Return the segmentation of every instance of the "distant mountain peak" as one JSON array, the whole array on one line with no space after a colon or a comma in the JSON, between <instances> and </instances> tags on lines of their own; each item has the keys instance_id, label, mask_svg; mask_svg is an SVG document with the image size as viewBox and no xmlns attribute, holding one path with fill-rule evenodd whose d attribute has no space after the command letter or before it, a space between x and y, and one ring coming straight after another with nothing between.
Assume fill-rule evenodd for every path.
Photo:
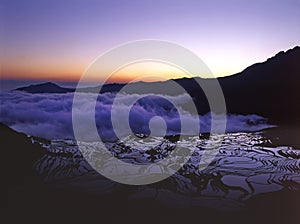
<instances>
[{"instance_id":1,"label":"distant mountain peak","mask_svg":"<svg viewBox=\"0 0 300 224\"><path fill-rule=\"evenodd\" d=\"M45 85L58 86L57 84L50 82L44 82L46 83L37 84L40 85Z\"/></svg>"},{"instance_id":2,"label":"distant mountain peak","mask_svg":"<svg viewBox=\"0 0 300 224\"><path fill-rule=\"evenodd\" d=\"M60 87L60 86L54 83L50 82L47 82L43 83L26 86L26 87L17 88L16 90L20 91L24 91L30 93L61 93L74 92L75 90L76 89L68 88Z\"/></svg>"}]
</instances>

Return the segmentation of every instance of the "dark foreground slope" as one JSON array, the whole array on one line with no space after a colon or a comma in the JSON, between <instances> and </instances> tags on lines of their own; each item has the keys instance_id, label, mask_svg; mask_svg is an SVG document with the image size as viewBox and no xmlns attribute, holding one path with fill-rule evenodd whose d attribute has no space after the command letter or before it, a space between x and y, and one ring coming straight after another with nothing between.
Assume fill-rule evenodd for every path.
<instances>
[{"instance_id":1,"label":"dark foreground slope","mask_svg":"<svg viewBox=\"0 0 300 224\"><path fill-rule=\"evenodd\" d=\"M5 166L6 173L8 174L6 183L9 189L19 185L37 183L39 182L38 177L34 170L34 163L42 156L46 153L46 150L42 148L39 144L33 144L31 140L25 134L16 132L11 129L4 124L0 123L0 144L2 152L2 162Z\"/></svg>"},{"instance_id":2,"label":"dark foreground slope","mask_svg":"<svg viewBox=\"0 0 300 224\"><path fill-rule=\"evenodd\" d=\"M300 196L299 191L291 191L287 188L278 192L268 193L258 195L249 200L244 209L237 211L222 211L211 208L195 207L170 207L151 198L139 200L130 200L128 196L136 190L136 186L119 185L118 190L110 194L94 194L90 192L74 190L71 185L69 188L58 188L54 185L46 182L41 182L39 177L34 172L32 168L37 160L46 153L49 153L36 144L32 144L32 141L23 134L18 133L1 124L1 149L10 153L4 154L7 161L5 173L8 175L7 184L14 178L14 183L8 185L10 186L6 192L7 196L7 223L118 223L122 222L129 223L193 223L196 221L200 223L269 223L297 223L298 219L298 203ZM68 161L66 157L62 157L61 161ZM9 169L14 166L16 169Z\"/></svg>"}]
</instances>

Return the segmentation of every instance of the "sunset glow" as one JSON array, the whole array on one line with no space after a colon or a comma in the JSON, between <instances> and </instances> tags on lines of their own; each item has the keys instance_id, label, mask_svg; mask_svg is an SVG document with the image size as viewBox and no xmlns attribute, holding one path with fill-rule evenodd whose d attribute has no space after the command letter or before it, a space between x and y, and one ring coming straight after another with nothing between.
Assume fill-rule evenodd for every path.
<instances>
[{"instance_id":1,"label":"sunset glow","mask_svg":"<svg viewBox=\"0 0 300 224\"><path fill-rule=\"evenodd\" d=\"M295 0L281 1L273 1L269 0L244 2L234 0L228 1L192 1L147 1L92 1L10 1L6 0L1 3L1 19L4 30L1 41L3 52L0 56L1 62L1 79L7 79L67 81L77 82L96 57L121 44L131 41L145 39L155 39L164 40L176 43L196 53L210 69L215 76L225 76L240 72L251 64L263 61L280 51L289 49L299 44L300 28L299 12L300 2ZM118 76L110 79L115 82L125 82L138 75L152 73L169 78L183 77L181 73L159 70L163 67L153 67L149 65L143 68L150 71L144 71L136 67L130 69L123 74L119 72ZM97 80L101 80L101 74L97 74Z\"/></svg>"},{"instance_id":2,"label":"sunset glow","mask_svg":"<svg viewBox=\"0 0 300 224\"><path fill-rule=\"evenodd\" d=\"M106 81L109 82L116 82L116 83L120 82L141 81L164 81L170 79L176 78L180 78L185 76L189 76L185 72L173 66L160 62L153 62L145 61L147 62L142 62L136 63L126 66L118 71L111 75L109 80Z\"/></svg>"}]
</instances>

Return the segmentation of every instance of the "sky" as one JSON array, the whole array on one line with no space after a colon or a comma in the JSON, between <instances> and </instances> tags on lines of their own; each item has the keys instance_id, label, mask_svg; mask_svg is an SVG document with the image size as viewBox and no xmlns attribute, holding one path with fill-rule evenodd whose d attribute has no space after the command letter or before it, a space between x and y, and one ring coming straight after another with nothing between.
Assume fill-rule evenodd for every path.
<instances>
[{"instance_id":1,"label":"sky","mask_svg":"<svg viewBox=\"0 0 300 224\"><path fill-rule=\"evenodd\" d=\"M112 48L126 42L144 39L156 39L174 42L196 53L208 66L215 76L221 76L230 75L241 71L251 64L263 61L282 50L287 50L300 44L300 0L255 0L251 1L235 0L160 0L156 1L144 0L105 0L28 0L24 1L12 0L2 0L0 4L1 50L0 54L1 68L1 80L54 80L64 82L76 82L95 58ZM123 73L115 77L114 82L126 82L130 74ZM168 72L164 69L160 70L158 65L153 71L163 74L168 73L167 77L172 79L171 68ZM150 65L140 66L140 70L148 69ZM176 71L174 77L180 76Z\"/></svg>"}]
</instances>

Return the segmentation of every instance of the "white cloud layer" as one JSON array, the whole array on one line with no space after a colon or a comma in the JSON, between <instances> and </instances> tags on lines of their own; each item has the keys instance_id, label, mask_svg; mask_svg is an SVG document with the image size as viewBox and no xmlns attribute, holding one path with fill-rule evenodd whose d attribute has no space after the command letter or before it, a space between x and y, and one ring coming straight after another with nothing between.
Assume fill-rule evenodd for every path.
<instances>
[{"instance_id":1,"label":"white cloud layer","mask_svg":"<svg viewBox=\"0 0 300 224\"><path fill-rule=\"evenodd\" d=\"M18 131L35 136L51 139L57 139L74 138L72 123L72 113L73 93L61 94L32 94L17 91L13 92L0 92L1 106L1 114L0 121ZM118 128L124 135L132 133L150 133L149 124L152 132L159 133L164 133L161 129L165 126L167 134L180 134L180 121L184 122L188 124L190 128L188 132L183 134L196 134L196 127L200 119L200 128L201 132L210 132L210 114L203 115L198 117L185 112L183 117L180 117L175 107L167 100L162 96L155 96L139 95L140 100L133 106L129 103L137 96L125 94L119 94L120 99L118 104L114 106L121 116L123 110L130 110L129 121L131 130L126 128L124 119L116 117L118 121ZM106 93L99 96L96 105L96 123L101 137L108 139L115 137L111 122L111 108L115 95L110 93ZM267 124L265 119L257 115L227 115L227 132L250 131L260 130L272 126ZM183 105L190 101L190 97L186 94L175 96L167 97L178 105ZM83 97L81 109L83 120L87 111L93 110L92 102ZM89 133L89 127L86 127L86 134L94 138L95 133ZM160 116L165 121L165 125L161 124L162 119L150 119L156 116ZM89 96L86 92L82 96Z\"/></svg>"}]
</instances>

